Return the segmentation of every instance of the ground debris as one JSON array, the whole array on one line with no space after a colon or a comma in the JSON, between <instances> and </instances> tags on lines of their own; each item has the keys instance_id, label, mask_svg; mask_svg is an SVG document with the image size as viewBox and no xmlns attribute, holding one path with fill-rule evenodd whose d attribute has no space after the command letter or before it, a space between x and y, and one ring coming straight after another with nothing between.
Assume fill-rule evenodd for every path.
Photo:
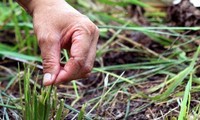
<instances>
[{"instance_id":1,"label":"ground debris","mask_svg":"<svg viewBox=\"0 0 200 120\"><path fill-rule=\"evenodd\" d=\"M181 4L174 5L168 8L168 21L170 21L170 26L189 26L187 27L192 26L200 26L200 10L192 5L188 0L185 0L180 3Z\"/></svg>"}]
</instances>

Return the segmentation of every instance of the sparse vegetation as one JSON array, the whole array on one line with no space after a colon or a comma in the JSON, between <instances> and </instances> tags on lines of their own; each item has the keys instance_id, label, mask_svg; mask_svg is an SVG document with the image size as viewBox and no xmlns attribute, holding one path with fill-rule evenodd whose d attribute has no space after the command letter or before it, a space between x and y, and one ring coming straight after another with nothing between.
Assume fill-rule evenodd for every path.
<instances>
[{"instance_id":1,"label":"sparse vegetation","mask_svg":"<svg viewBox=\"0 0 200 120\"><path fill-rule=\"evenodd\" d=\"M32 19L17 3L12 0L4 0L0 2L0 119L7 120L19 120L23 119L28 120L46 120L53 119L57 120L68 119L77 119L79 120L86 119L90 120L95 119L99 120L103 119L108 120L121 119L134 120L153 119L158 120L162 119L167 120L195 120L200 118L200 86L199 51L200 53L199 40L200 20L197 19L200 14L200 10L187 3L190 8L187 12L183 3L175 6L168 6L160 1L130 0L96 0L98 1L87 0L83 1L77 0L68 1L77 9L88 16L91 20L97 24L100 30L100 37L98 45L95 64L92 73L88 79L74 81L61 85L46 87L42 86L42 70L40 54L36 39L33 33ZM66 62L68 58L67 51L63 50L61 53L62 57L61 61Z\"/></svg>"}]
</instances>

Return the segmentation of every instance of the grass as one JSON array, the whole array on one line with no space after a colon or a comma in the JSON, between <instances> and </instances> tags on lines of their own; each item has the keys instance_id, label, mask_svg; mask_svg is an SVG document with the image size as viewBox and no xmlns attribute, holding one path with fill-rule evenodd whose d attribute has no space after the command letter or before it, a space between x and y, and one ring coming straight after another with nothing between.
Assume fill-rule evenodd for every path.
<instances>
[{"instance_id":1,"label":"grass","mask_svg":"<svg viewBox=\"0 0 200 120\"><path fill-rule=\"evenodd\" d=\"M20 87L20 96L22 96L20 101L21 101L22 110L23 114L23 118L27 120L37 120L39 119L44 120L48 120L52 118L55 118L55 120L59 120L64 119L64 117L62 113L64 113L63 109L64 107L64 101L62 98L59 102L58 97L56 91L57 90L53 90L53 87L42 88L40 92L37 91L36 87L36 83L34 84L32 89L29 88L31 88L30 83L30 78L31 72L29 68L29 66L27 70L25 70L23 83L22 85L20 80L20 83L19 81ZM22 87L23 84L23 88Z\"/></svg>"},{"instance_id":2,"label":"grass","mask_svg":"<svg viewBox=\"0 0 200 120\"><path fill-rule=\"evenodd\" d=\"M199 93L200 89L199 68L199 57L200 48L198 44L199 37L195 34L185 34L189 32L199 32L200 26L191 27L168 27L165 18L166 12L161 11L157 8L139 0L134 0L116 1L112 0L84 1L70 1L70 3L81 11L97 24L100 30L100 38L98 47L95 67L93 69L92 74L88 80L73 81L64 85L45 87L42 86L42 69L40 56L36 38L33 34L33 27L31 21L31 17L14 2L11 0L0 2L0 118L8 120L16 119L37 120L46 120L53 119L57 120L66 119L76 119L80 120L85 119L89 120L96 119L122 119L126 120L133 119L149 119L182 120L199 119L200 114ZM133 21L125 12L130 4L134 4L148 10L145 14L147 20L153 26L144 27ZM66 50L62 50L62 62L66 62L69 57ZM133 40L136 38L129 36L132 34L137 35L137 34L147 36L142 40ZM146 46L146 38L150 38L153 47ZM152 11L158 11L153 16Z\"/></svg>"}]
</instances>

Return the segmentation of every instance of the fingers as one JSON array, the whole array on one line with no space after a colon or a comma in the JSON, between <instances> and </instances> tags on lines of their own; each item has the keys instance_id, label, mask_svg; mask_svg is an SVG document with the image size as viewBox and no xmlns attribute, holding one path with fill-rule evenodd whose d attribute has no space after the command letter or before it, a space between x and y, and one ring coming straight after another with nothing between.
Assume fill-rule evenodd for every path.
<instances>
[{"instance_id":1,"label":"fingers","mask_svg":"<svg viewBox=\"0 0 200 120\"><path fill-rule=\"evenodd\" d=\"M38 36L39 45L41 50L41 54L43 61L43 69L44 75L43 80L43 84L46 86L53 84L60 70L60 46L59 37L53 34L49 34L45 33L45 34Z\"/></svg>"},{"instance_id":2,"label":"fingers","mask_svg":"<svg viewBox=\"0 0 200 120\"><path fill-rule=\"evenodd\" d=\"M57 84L63 82L65 82L76 79L84 78L88 76L88 73L90 73L92 69L96 53L96 46L98 38L98 31L96 27L95 25L94 28L89 30L82 28L74 31L76 32L72 33L71 41L72 43L70 51L70 58L69 60L63 68L62 67L58 75L55 83Z\"/></svg>"},{"instance_id":3,"label":"fingers","mask_svg":"<svg viewBox=\"0 0 200 120\"><path fill-rule=\"evenodd\" d=\"M93 64L95 60L96 54L96 48L99 36L99 31L97 27L96 29L92 43L90 47L90 48L86 62L86 66L90 66L93 67Z\"/></svg>"}]
</instances>

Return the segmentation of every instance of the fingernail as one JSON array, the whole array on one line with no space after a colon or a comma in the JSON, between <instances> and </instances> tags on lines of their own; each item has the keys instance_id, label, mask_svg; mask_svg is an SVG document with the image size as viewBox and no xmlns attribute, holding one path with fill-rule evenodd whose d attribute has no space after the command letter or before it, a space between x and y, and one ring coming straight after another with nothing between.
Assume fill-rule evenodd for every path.
<instances>
[{"instance_id":1,"label":"fingernail","mask_svg":"<svg viewBox=\"0 0 200 120\"><path fill-rule=\"evenodd\" d=\"M43 84L45 85L49 85L47 84L51 83L52 79L52 75L49 73L45 73L43 79Z\"/></svg>"}]
</instances>

